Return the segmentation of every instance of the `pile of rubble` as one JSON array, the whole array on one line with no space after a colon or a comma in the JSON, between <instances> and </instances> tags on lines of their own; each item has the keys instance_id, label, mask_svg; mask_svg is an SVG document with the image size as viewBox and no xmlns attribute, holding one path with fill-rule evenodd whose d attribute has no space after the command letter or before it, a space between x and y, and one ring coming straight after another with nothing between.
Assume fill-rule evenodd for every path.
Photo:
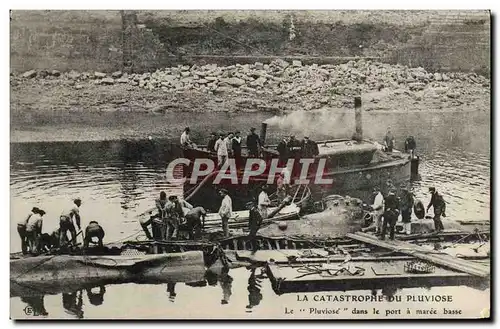
<instances>
[{"instance_id":1,"label":"pile of rubble","mask_svg":"<svg viewBox=\"0 0 500 329\"><path fill-rule=\"evenodd\" d=\"M32 70L19 75L11 75L11 84L15 86L32 79L54 79L65 80L68 85L75 89L84 89L88 84L107 85L124 85L145 90L181 93L186 92L194 92L210 94L228 93L232 94L269 95L290 103L301 104L303 109L308 110L325 106L352 106L352 96L365 93L389 91L392 95L404 94L417 101L423 97L439 98L447 100L457 100L456 104L464 103L458 100L467 94L476 95L474 88L489 90L490 80L474 73L450 73L428 72L424 69L360 60L338 65L303 65L301 61L295 60L290 63L281 59L277 59L268 64L258 63L241 65L221 66L214 64L170 67L140 74L129 74L120 72L108 73L96 72L92 73L71 71L63 73L56 70L48 71L38 71ZM378 98L374 97L371 101L378 103ZM343 104L343 96L347 98L347 103Z\"/></svg>"}]
</instances>

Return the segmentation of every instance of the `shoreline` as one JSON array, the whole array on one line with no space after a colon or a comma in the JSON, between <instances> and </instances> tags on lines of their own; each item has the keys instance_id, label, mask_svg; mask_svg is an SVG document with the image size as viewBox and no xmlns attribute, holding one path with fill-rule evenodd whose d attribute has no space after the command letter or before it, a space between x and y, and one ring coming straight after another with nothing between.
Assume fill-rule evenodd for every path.
<instances>
[{"instance_id":1,"label":"shoreline","mask_svg":"<svg viewBox=\"0 0 500 329\"><path fill-rule=\"evenodd\" d=\"M428 72L424 69L369 61L360 59L337 65L305 65L298 61L275 60L268 64L261 63L220 66L216 64L169 67L159 70L140 74L89 72L29 71L19 75L11 74L11 140L20 141L61 139L49 129L72 129L69 140L97 140L129 138L137 135L133 130L142 131L141 136L161 133L167 136L172 124L182 123L188 126L201 114L205 116L247 116L251 121L254 117L285 116L291 113L313 114L317 111L324 112L324 120L334 120L334 114L342 114L354 108L354 96L361 95L364 113L405 113L490 111L490 80L474 73L450 73ZM137 126L136 120L140 121L145 127ZM252 121L259 125L261 121ZM23 136L30 134L34 137Z\"/></svg>"}]
</instances>

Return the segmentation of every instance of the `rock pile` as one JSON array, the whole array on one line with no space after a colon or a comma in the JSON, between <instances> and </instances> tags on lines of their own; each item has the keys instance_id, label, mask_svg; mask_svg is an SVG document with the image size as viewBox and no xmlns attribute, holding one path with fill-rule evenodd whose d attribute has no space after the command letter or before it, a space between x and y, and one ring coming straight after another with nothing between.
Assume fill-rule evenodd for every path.
<instances>
[{"instance_id":1,"label":"rock pile","mask_svg":"<svg viewBox=\"0 0 500 329\"><path fill-rule=\"evenodd\" d=\"M327 106L352 106L352 96L365 93L387 91L392 95L408 96L417 102L425 97L444 99L460 104L462 96L472 92L471 86L487 90L490 84L489 79L474 73L449 73L429 72L422 68L411 68L404 66L360 60L338 65L303 65L301 61L295 60L290 63L281 59L277 59L268 64L258 63L241 65L221 66L214 64L170 67L142 74L129 74L118 71L111 73L96 72L92 73L71 71L63 73L56 71L38 71L33 70L11 77L11 85L17 85L32 79L57 79L73 81L69 84L76 89L82 89L89 83L108 86L122 84L151 91L158 91L182 93L187 92L195 92L211 94L235 94L268 95L276 98L280 101L295 104L306 110ZM380 101L376 96L369 100L375 104Z\"/></svg>"}]
</instances>

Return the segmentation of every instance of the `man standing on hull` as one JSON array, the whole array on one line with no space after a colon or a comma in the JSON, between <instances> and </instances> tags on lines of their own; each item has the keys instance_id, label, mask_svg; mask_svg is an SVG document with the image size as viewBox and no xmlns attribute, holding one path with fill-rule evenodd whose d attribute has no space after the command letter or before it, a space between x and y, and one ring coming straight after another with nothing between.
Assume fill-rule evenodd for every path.
<instances>
[{"instance_id":1,"label":"man standing on hull","mask_svg":"<svg viewBox=\"0 0 500 329\"><path fill-rule=\"evenodd\" d=\"M249 230L248 240L252 246L252 252L254 253L256 252L258 248L257 243L256 236L261 224L263 219L259 211L255 205L254 202L251 202L247 203L247 209L249 209L249 222L248 226Z\"/></svg>"},{"instance_id":2,"label":"man standing on hull","mask_svg":"<svg viewBox=\"0 0 500 329\"><path fill-rule=\"evenodd\" d=\"M26 228L30 217L38 213L39 209L38 207L33 207L30 213L25 217L18 222L17 229L19 235L21 240L21 244L22 252L23 254L27 254L28 250L28 241L26 232Z\"/></svg>"},{"instance_id":3,"label":"man standing on hull","mask_svg":"<svg viewBox=\"0 0 500 329\"><path fill-rule=\"evenodd\" d=\"M60 241L59 246L62 247L67 239L67 232L69 231L71 235L71 243L76 245L76 238L77 234L73 220L74 219L79 230L81 230L81 221L79 213L79 208L81 205L81 199L77 198L73 202L73 204L63 211L60 217L60 231L61 229L60 237Z\"/></svg>"},{"instance_id":4,"label":"man standing on hull","mask_svg":"<svg viewBox=\"0 0 500 329\"><path fill-rule=\"evenodd\" d=\"M406 184L402 184L401 187L400 198L399 196L400 202L400 207L403 225L403 230L407 236L408 235L411 234L411 219L412 211L414 203L414 198L412 193L407 189Z\"/></svg>"},{"instance_id":5,"label":"man standing on hull","mask_svg":"<svg viewBox=\"0 0 500 329\"><path fill-rule=\"evenodd\" d=\"M385 199L385 208L383 224L381 236L381 240L384 240L387 228L389 225L390 233L390 240L394 240L395 234L395 227L399 214L399 207L400 209L399 201L395 194L395 190L391 189L388 195Z\"/></svg>"},{"instance_id":6,"label":"man standing on hull","mask_svg":"<svg viewBox=\"0 0 500 329\"><path fill-rule=\"evenodd\" d=\"M434 216L433 218L436 232L439 232L445 229L441 220L441 216L446 217L445 211L446 209L446 204L443 197L436 191L435 187L431 187L430 186L429 191L431 194L431 198L430 202L427 207L427 213L432 205L433 206L434 212Z\"/></svg>"}]
</instances>

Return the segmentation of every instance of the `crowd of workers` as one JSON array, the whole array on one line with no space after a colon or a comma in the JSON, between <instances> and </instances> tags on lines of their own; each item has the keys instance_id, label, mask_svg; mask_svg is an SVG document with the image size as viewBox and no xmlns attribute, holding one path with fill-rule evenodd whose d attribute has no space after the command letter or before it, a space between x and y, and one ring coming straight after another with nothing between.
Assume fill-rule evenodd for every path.
<instances>
[{"instance_id":1,"label":"crowd of workers","mask_svg":"<svg viewBox=\"0 0 500 329\"><path fill-rule=\"evenodd\" d=\"M373 203L371 206L375 229L375 233L380 236L380 240L384 240L388 229L390 240L394 240L395 234L395 227L399 218L401 218L403 228L403 232L407 235L411 234L411 220L413 209L417 211L424 211L417 207L422 207L418 201L416 202L413 194L409 190L406 184L402 184L398 193L391 181L387 181L387 193L385 198L380 188L376 187L373 190ZM445 217L446 204L442 195L438 193L435 187L430 187L429 191L431 195L431 199L426 209L427 213L432 206L434 213L433 219L435 232L439 232L445 229L441 220L441 216Z\"/></svg>"},{"instance_id":2,"label":"crowd of workers","mask_svg":"<svg viewBox=\"0 0 500 329\"><path fill-rule=\"evenodd\" d=\"M44 210L37 207L33 207L30 213L21 219L17 224L17 230L21 240L22 254L32 254L34 255L46 252L53 248L63 248L67 246L76 244L77 235L81 234L81 220L79 210L82 203L80 198L75 198L73 203L64 208L59 218L59 227L50 234L46 233L42 233ZM104 230L96 221L90 221L83 236L84 246L88 247L91 242L98 244L99 246L103 246ZM72 238L68 240L68 232L69 232ZM93 241L95 237L98 241ZM79 232L77 234L76 226Z\"/></svg>"},{"instance_id":3,"label":"crowd of workers","mask_svg":"<svg viewBox=\"0 0 500 329\"><path fill-rule=\"evenodd\" d=\"M243 141L240 130L235 132L221 133L211 132L207 146L208 151L217 154L219 166L223 164L228 158L235 158L237 162L242 156ZM298 140L292 135L284 137L277 147L277 151L281 160L285 161L289 158L299 155L304 158L310 158L318 155L319 151L317 143L305 136L302 141ZM253 126L246 138L247 157L252 158L256 158L261 156L264 145ZM191 141L190 134L190 128L186 126L180 138L181 147L186 148L193 148L197 146Z\"/></svg>"}]
</instances>

